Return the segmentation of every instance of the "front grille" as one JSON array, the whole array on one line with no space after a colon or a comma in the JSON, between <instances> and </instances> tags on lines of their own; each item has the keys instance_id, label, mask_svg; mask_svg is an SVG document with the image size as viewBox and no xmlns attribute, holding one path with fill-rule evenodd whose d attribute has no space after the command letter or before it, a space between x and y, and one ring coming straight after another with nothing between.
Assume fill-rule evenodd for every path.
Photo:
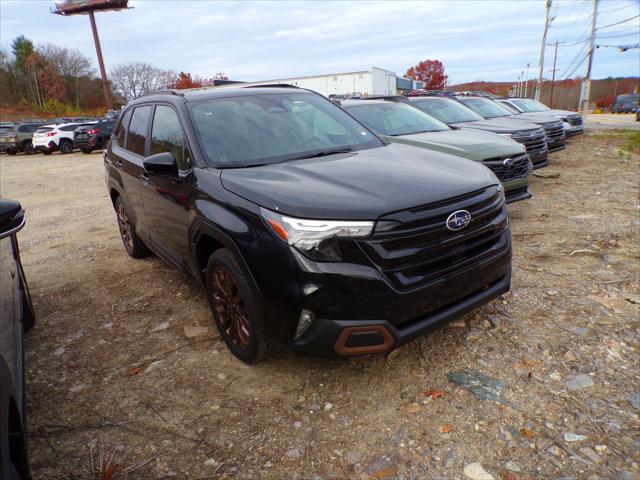
<instances>
[{"instance_id":1,"label":"front grille","mask_svg":"<svg viewBox=\"0 0 640 480\"><path fill-rule=\"evenodd\" d=\"M503 157L487 159L481 163L491 169L501 182L505 182L516 179L525 177L530 173L531 165L527 153L516 157ZM507 161L509 158L511 162Z\"/></svg>"},{"instance_id":2,"label":"front grille","mask_svg":"<svg viewBox=\"0 0 640 480\"><path fill-rule=\"evenodd\" d=\"M527 151L530 155L543 153L547 151L547 142L544 129L538 128L540 129L517 132L512 135L513 140L517 141L525 146Z\"/></svg>"},{"instance_id":3,"label":"front grille","mask_svg":"<svg viewBox=\"0 0 640 480\"><path fill-rule=\"evenodd\" d=\"M566 137L563 126L562 122L554 122L556 123L545 124L544 128L548 143L549 145L563 144Z\"/></svg>"},{"instance_id":4,"label":"front grille","mask_svg":"<svg viewBox=\"0 0 640 480\"><path fill-rule=\"evenodd\" d=\"M569 123L573 126L578 126L583 125L583 119L581 115L577 114L573 115L569 115L567 118L568 123Z\"/></svg>"},{"instance_id":5,"label":"front grille","mask_svg":"<svg viewBox=\"0 0 640 480\"><path fill-rule=\"evenodd\" d=\"M399 225L389 231L375 232L369 239L358 242L367 256L398 290L407 290L439 281L458 275L479 262L492 257L506 250L509 244L508 223L504 197L496 185L476 192L444 201L395 213L385 216L380 220L395 220ZM446 219L456 210L467 210L471 215L471 222L463 230L451 231L446 226Z\"/></svg>"}]
</instances>

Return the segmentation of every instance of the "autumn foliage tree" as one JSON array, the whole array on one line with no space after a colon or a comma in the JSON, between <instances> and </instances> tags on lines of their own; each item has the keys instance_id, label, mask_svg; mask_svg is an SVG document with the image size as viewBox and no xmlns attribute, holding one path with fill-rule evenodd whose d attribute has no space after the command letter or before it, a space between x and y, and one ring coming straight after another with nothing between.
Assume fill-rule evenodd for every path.
<instances>
[{"instance_id":1,"label":"autumn foliage tree","mask_svg":"<svg viewBox=\"0 0 640 480\"><path fill-rule=\"evenodd\" d=\"M418 64L409 68L406 73L406 76L422 82L424 83L424 88L428 90L435 90L444 89L448 77L444 72L444 67L441 61L437 60L426 60L418 62Z\"/></svg>"},{"instance_id":2,"label":"autumn foliage tree","mask_svg":"<svg viewBox=\"0 0 640 480\"><path fill-rule=\"evenodd\" d=\"M181 72L179 72L177 80L170 85L170 88L177 89L199 88L203 86L203 82L197 78L193 79L190 73Z\"/></svg>"}]
</instances>

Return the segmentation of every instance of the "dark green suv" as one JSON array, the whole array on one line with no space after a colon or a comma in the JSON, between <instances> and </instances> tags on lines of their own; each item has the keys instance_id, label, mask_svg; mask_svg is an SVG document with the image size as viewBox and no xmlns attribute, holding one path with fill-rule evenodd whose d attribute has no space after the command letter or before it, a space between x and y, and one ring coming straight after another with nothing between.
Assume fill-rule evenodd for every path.
<instances>
[{"instance_id":1,"label":"dark green suv","mask_svg":"<svg viewBox=\"0 0 640 480\"><path fill-rule=\"evenodd\" d=\"M43 123L42 121L38 122L23 122L8 126L4 126L0 127L0 152L5 152L11 155L16 155L19 151L29 155L35 154L35 150L32 143L33 134Z\"/></svg>"}]
</instances>

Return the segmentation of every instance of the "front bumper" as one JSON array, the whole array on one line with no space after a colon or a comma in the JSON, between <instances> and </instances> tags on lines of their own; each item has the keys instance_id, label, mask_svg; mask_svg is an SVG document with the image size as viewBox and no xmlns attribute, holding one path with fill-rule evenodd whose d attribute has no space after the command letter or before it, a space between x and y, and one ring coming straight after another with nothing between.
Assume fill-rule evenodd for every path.
<instances>
[{"instance_id":1,"label":"front bumper","mask_svg":"<svg viewBox=\"0 0 640 480\"><path fill-rule=\"evenodd\" d=\"M538 152L528 152L534 170L537 169L542 168L547 166L549 162L548 155L548 149L543 150Z\"/></svg>"},{"instance_id":2,"label":"front bumper","mask_svg":"<svg viewBox=\"0 0 640 480\"><path fill-rule=\"evenodd\" d=\"M585 133L584 132L584 125L572 125L568 122L563 122L563 124L565 131L566 136L569 137L577 135Z\"/></svg>"},{"instance_id":3,"label":"front bumper","mask_svg":"<svg viewBox=\"0 0 640 480\"><path fill-rule=\"evenodd\" d=\"M450 283L445 280L441 284L439 294L445 295L455 292L459 294L456 299L439 308L400 324L393 324L392 319L376 317L369 319L316 319L307 332L298 340L293 343L293 349L297 354L328 357L345 356L385 352L405 344L427 333L434 328L477 308L509 291L511 283L511 267L502 259L479 268L473 279L483 278L487 282L472 291L455 281ZM417 292L412 294L397 295L395 302L409 309L424 294L432 296L425 292ZM372 303L381 313L385 311L385 306L370 294L362 298L362 303ZM351 295L344 295L342 301L349 298L354 299ZM385 331L389 334L387 338Z\"/></svg>"}]
</instances>

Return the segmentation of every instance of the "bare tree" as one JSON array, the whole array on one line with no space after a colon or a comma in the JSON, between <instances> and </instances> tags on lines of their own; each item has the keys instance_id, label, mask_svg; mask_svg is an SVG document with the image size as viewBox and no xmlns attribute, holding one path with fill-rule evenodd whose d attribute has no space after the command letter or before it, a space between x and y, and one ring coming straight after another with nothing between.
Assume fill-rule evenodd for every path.
<instances>
[{"instance_id":1,"label":"bare tree","mask_svg":"<svg viewBox=\"0 0 640 480\"><path fill-rule=\"evenodd\" d=\"M141 62L131 62L116 66L110 73L110 79L117 93L127 102L143 94L164 88L174 82L177 77L175 72L159 69L149 64Z\"/></svg>"},{"instance_id":2,"label":"bare tree","mask_svg":"<svg viewBox=\"0 0 640 480\"><path fill-rule=\"evenodd\" d=\"M39 55L49 63L59 75L70 83L73 81L73 88L75 95L76 109L79 105L78 82L79 77L94 77L95 71L89 58L85 56L77 49L71 49L49 43L40 45L36 48Z\"/></svg>"}]
</instances>

